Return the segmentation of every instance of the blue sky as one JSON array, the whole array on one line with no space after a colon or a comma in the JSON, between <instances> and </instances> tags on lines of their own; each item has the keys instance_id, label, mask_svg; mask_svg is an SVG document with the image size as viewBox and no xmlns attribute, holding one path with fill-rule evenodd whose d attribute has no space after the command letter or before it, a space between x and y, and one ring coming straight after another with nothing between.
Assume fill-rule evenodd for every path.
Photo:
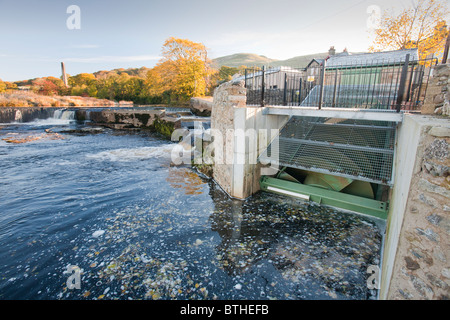
<instances>
[{"instance_id":1,"label":"blue sky","mask_svg":"<svg viewBox=\"0 0 450 320\"><path fill-rule=\"evenodd\" d=\"M163 42L171 36L204 43L208 47L211 58L242 52L261 54L276 59L285 59L300 55L324 52L332 45L340 52L346 47L351 51L366 51L370 43L367 21L370 15L367 11L368 6L376 5L382 10L393 8L400 10L411 5L413 0L343 0L335 1L271 0L150 0L105 1L69 0L0 0L0 79L11 81L47 76L60 76L60 62L65 61L67 72L72 75L116 68L151 67L158 62ZM66 12L69 5L77 5L80 9L80 30L67 29L66 21L71 15Z\"/></svg>"}]
</instances>

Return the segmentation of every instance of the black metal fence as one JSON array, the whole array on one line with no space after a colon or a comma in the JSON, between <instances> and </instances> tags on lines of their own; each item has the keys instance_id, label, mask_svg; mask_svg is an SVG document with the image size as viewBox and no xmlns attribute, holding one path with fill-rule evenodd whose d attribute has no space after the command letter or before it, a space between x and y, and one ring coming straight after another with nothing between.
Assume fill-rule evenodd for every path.
<instances>
[{"instance_id":1,"label":"black metal fence","mask_svg":"<svg viewBox=\"0 0 450 320\"><path fill-rule=\"evenodd\" d=\"M307 96L308 92L307 83L304 77L304 69L296 69L281 67L266 70L263 66L263 68L254 68L246 69L245 78L245 85L247 89L247 104L252 105L300 105L301 101Z\"/></svg>"},{"instance_id":2,"label":"black metal fence","mask_svg":"<svg viewBox=\"0 0 450 320\"><path fill-rule=\"evenodd\" d=\"M267 105L298 106L324 108L345 108L395 110L418 110L423 103L429 79L433 65L437 64L438 59L430 59L418 61L409 61L409 54L403 62L377 61L372 61L361 63L346 64L326 63L305 69L295 69L283 67L269 69L261 68L250 68L245 71L245 85L247 89L247 105Z\"/></svg>"}]
</instances>

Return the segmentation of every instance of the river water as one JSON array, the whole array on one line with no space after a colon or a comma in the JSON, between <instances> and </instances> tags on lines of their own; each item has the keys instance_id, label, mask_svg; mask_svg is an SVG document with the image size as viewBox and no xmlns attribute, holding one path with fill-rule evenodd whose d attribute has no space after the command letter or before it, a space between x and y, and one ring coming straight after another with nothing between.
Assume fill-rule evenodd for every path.
<instances>
[{"instance_id":1,"label":"river water","mask_svg":"<svg viewBox=\"0 0 450 320\"><path fill-rule=\"evenodd\" d=\"M380 264L382 232L378 223L360 215L342 212L266 193L259 193L244 201L230 199L213 181L196 173L192 168L172 166L170 154L174 144L157 136L143 132L124 132L86 126L60 114L57 118L24 123L0 125L0 299L283 299L375 299L377 292L367 288L368 266ZM72 281L78 273L80 282Z\"/></svg>"}]
</instances>

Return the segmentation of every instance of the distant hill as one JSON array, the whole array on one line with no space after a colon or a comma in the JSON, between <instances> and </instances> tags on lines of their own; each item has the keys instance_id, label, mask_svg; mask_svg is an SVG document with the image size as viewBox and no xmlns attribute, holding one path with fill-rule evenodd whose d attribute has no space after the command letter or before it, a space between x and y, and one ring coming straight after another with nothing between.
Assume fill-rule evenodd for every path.
<instances>
[{"instance_id":1,"label":"distant hill","mask_svg":"<svg viewBox=\"0 0 450 320\"><path fill-rule=\"evenodd\" d=\"M323 53L311 54L302 56L298 56L285 60L278 61L271 65L272 66L286 66L296 68L303 68L307 66L314 58L319 59L324 59L329 56L328 51L327 53Z\"/></svg>"},{"instance_id":2,"label":"distant hill","mask_svg":"<svg viewBox=\"0 0 450 320\"><path fill-rule=\"evenodd\" d=\"M248 67L257 66L259 67L264 65L273 67L280 66L287 66L295 68L301 68L306 67L311 60L315 58L326 58L328 55L328 53L320 53L294 57L286 60L281 60L271 59L267 57L255 54L243 53L240 53L231 55L217 58L212 60L218 69L222 66L235 67L239 67L243 65Z\"/></svg>"},{"instance_id":3,"label":"distant hill","mask_svg":"<svg viewBox=\"0 0 450 320\"><path fill-rule=\"evenodd\" d=\"M222 66L235 67L239 67L244 65L247 66L259 66L272 64L278 60L268 58L264 56L255 54L247 53L240 53L217 58L212 60L214 64L218 69Z\"/></svg>"}]
</instances>

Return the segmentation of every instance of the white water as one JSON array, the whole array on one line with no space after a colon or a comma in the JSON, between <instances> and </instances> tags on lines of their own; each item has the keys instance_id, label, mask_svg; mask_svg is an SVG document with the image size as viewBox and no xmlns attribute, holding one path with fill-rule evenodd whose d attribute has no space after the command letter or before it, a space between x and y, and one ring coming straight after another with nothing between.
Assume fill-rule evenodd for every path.
<instances>
[{"instance_id":1,"label":"white water","mask_svg":"<svg viewBox=\"0 0 450 320\"><path fill-rule=\"evenodd\" d=\"M65 110L56 110L53 116L53 119L68 120L75 120L75 111Z\"/></svg>"},{"instance_id":2,"label":"white water","mask_svg":"<svg viewBox=\"0 0 450 320\"><path fill-rule=\"evenodd\" d=\"M36 119L30 122L22 122L22 112L19 110L16 111L15 117L15 121L11 123L5 123L5 125L9 124L13 124L17 125L19 124L23 125L40 126L51 126L68 125L74 121L75 121L75 111L62 109L60 110L56 110L52 118L42 119Z\"/></svg>"},{"instance_id":3,"label":"white water","mask_svg":"<svg viewBox=\"0 0 450 320\"><path fill-rule=\"evenodd\" d=\"M101 161L126 162L140 160L145 160L155 158L166 157L170 157L172 150L177 144L167 144L162 146L154 147L131 148L129 149L125 148L106 151L100 152L96 154L88 154L86 157L90 159L95 159Z\"/></svg>"},{"instance_id":4,"label":"white water","mask_svg":"<svg viewBox=\"0 0 450 320\"><path fill-rule=\"evenodd\" d=\"M21 122L22 120L22 112L19 110L17 110L15 114L15 121L17 122Z\"/></svg>"}]
</instances>

